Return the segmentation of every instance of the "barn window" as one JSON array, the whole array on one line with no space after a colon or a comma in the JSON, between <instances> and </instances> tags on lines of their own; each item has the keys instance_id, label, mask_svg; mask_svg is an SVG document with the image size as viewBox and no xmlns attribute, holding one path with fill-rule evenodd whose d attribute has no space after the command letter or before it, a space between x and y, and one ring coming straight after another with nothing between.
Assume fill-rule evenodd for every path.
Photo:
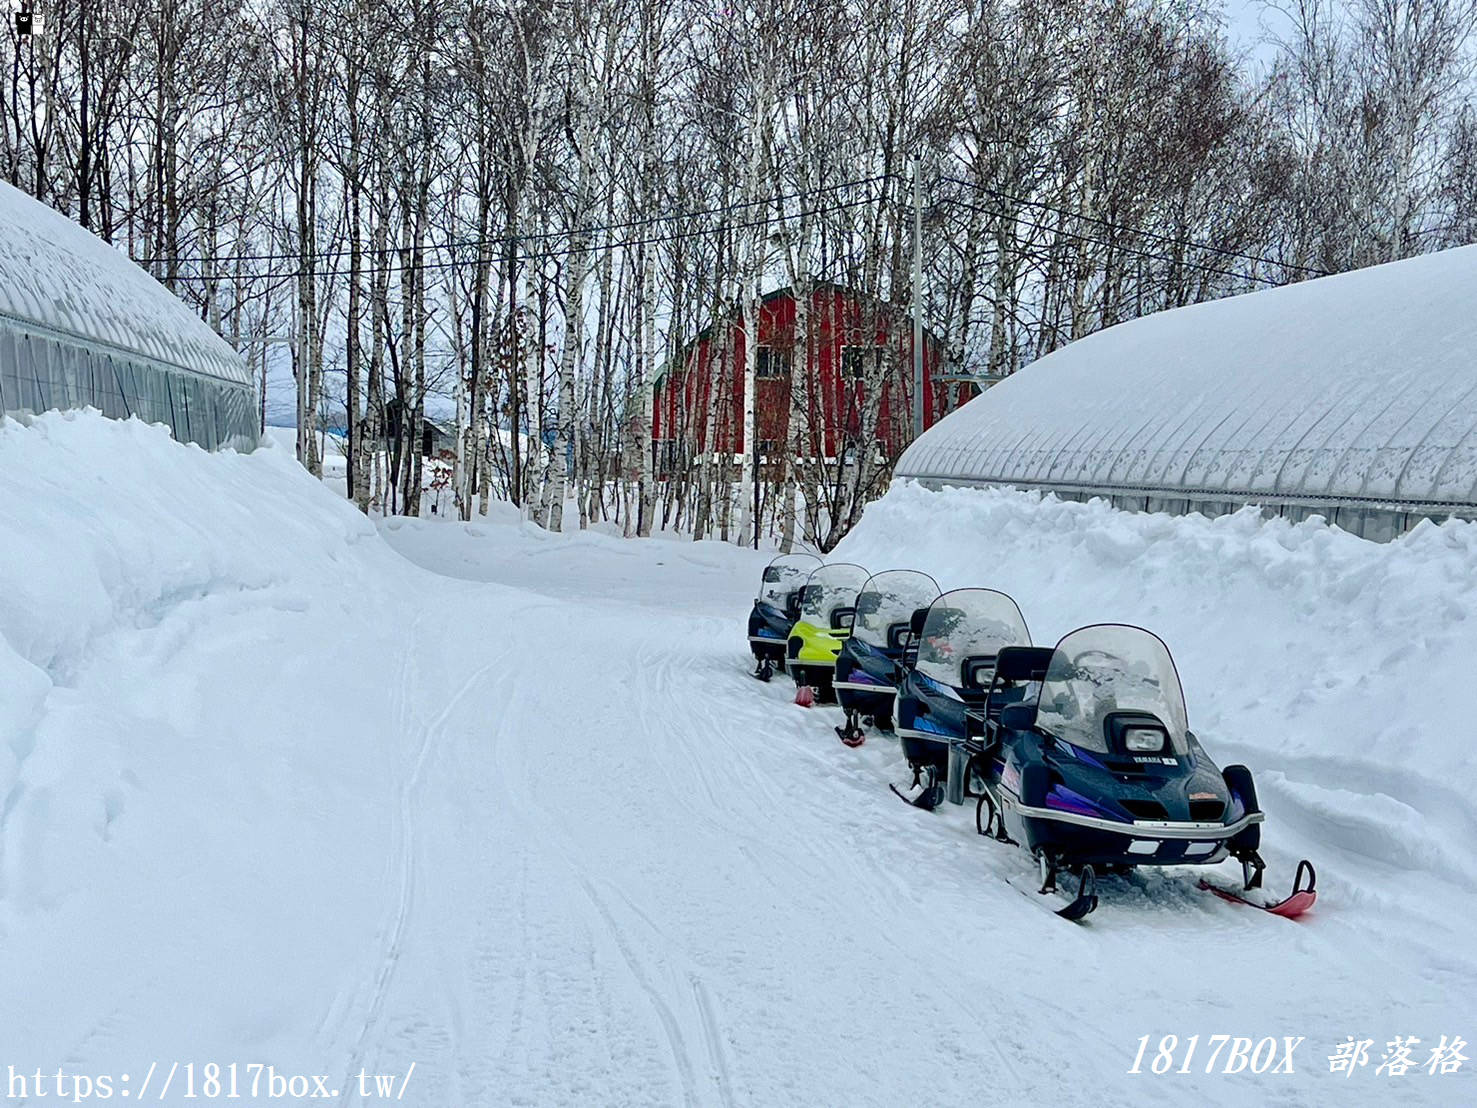
<instances>
[{"instance_id":1,"label":"barn window","mask_svg":"<svg viewBox=\"0 0 1477 1108\"><path fill-rule=\"evenodd\" d=\"M764 438L759 440L759 449L761 457L768 458L774 455L777 450L777 443L775 439L771 438Z\"/></svg>"},{"instance_id":2,"label":"barn window","mask_svg":"<svg viewBox=\"0 0 1477 1108\"><path fill-rule=\"evenodd\" d=\"M841 350L841 372L843 377L853 379L864 379L875 373L880 361L881 351L880 347L844 346Z\"/></svg>"},{"instance_id":3,"label":"barn window","mask_svg":"<svg viewBox=\"0 0 1477 1108\"><path fill-rule=\"evenodd\" d=\"M756 378L761 379L775 379L788 377L791 371L791 358L789 352L766 346L760 346L757 351L757 359Z\"/></svg>"}]
</instances>

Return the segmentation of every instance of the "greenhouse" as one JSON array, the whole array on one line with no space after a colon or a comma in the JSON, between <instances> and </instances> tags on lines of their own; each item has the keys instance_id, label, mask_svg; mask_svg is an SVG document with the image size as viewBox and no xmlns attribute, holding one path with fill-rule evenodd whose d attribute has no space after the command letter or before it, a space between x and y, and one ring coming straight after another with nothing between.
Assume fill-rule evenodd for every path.
<instances>
[{"instance_id":1,"label":"greenhouse","mask_svg":"<svg viewBox=\"0 0 1477 1108\"><path fill-rule=\"evenodd\" d=\"M135 417L167 425L176 439L209 448L252 449L259 439L259 416L252 379L241 357L186 306L122 253L55 211L6 184L0 183L0 411L10 414L90 406L113 418Z\"/></svg>"},{"instance_id":2,"label":"greenhouse","mask_svg":"<svg viewBox=\"0 0 1477 1108\"><path fill-rule=\"evenodd\" d=\"M1103 330L1043 357L940 422L905 451L894 472L929 486L975 485L1044 490L1069 499L1104 498L1121 509L1219 515L1250 504L1297 521L1317 514L1346 530L1371 539L1390 539L1425 518L1477 518L1477 246L1463 248L1148 316Z\"/></svg>"}]
</instances>

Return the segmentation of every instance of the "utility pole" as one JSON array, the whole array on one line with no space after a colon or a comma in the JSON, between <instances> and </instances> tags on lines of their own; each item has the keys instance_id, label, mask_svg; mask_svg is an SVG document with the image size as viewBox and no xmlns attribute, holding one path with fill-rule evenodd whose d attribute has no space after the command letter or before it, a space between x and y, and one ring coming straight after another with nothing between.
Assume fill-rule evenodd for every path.
<instances>
[{"instance_id":1,"label":"utility pole","mask_svg":"<svg viewBox=\"0 0 1477 1108\"><path fill-rule=\"evenodd\" d=\"M260 347L262 359L260 384L259 409L260 432L264 435L266 430L267 392L267 347L276 344L295 346L296 340L291 334L275 335L271 334L251 335L221 331L217 328L217 333L230 344L240 354L243 347ZM299 429L298 442L301 447L301 433ZM251 362L248 358L248 369Z\"/></svg>"},{"instance_id":2,"label":"utility pole","mask_svg":"<svg viewBox=\"0 0 1477 1108\"><path fill-rule=\"evenodd\" d=\"M759 546L760 495L759 480L760 454L757 421L756 417L755 422L752 447L753 459L753 489L751 510L753 514L752 548L757 551Z\"/></svg>"},{"instance_id":3,"label":"utility pole","mask_svg":"<svg viewBox=\"0 0 1477 1108\"><path fill-rule=\"evenodd\" d=\"M297 459L304 468L309 467L309 439L312 433L311 422L314 414L307 411L309 394L308 375L309 346L304 320L305 313L301 309L301 300L296 314L293 343L295 355L296 416L297 428L296 445Z\"/></svg>"},{"instance_id":4,"label":"utility pole","mask_svg":"<svg viewBox=\"0 0 1477 1108\"><path fill-rule=\"evenodd\" d=\"M921 177L919 159L914 157L911 164L912 172L914 219L912 289L913 335L913 440L921 437L924 427L923 323L921 298L922 254L921 239L922 229Z\"/></svg>"}]
</instances>

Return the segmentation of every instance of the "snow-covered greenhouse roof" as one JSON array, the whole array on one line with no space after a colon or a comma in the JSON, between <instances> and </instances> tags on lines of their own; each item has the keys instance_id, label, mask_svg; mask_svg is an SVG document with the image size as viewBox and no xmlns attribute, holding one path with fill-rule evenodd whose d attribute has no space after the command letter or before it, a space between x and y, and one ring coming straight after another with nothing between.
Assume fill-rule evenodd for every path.
<instances>
[{"instance_id":1,"label":"snow-covered greenhouse roof","mask_svg":"<svg viewBox=\"0 0 1477 1108\"><path fill-rule=\"evenodd\" d=\"M118 352L141 355L161 364L248 387L253 383L243 360L185 305L125 255L64 216L8 184L0 183L0 317L63 339L79 339Z\"/></svg>"},{"instance_id":2,"label":"snow-covered greenhouse roof","mask_svg":"<svg viewBox=\"0 0 1477 1108\"><path fill-rule=\"evenodd\" d=\"M1091 335L1038 360L941 421L904 452L895 473L934 484L981 484L1053 489L1074 497L1097 493L1129 507L1223 511L1241 502L1323 509L1349 504L1348 511L1471 515L1477 503L1477 246L1464 248L1147 316Z\"/></svg>"}]
</instances>

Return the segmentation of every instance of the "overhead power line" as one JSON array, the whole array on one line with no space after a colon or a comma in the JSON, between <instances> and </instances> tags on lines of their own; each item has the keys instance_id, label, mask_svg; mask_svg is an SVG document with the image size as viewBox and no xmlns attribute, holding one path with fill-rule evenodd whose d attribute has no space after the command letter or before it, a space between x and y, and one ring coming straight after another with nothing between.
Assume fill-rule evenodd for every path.
<instances>
[{"instance_id":1,"label":"overhead power line","mask_svg":"<svg viewBox=\"0 0 1477 1108\"><path fill-rule=\"evenodd\" d=\"M1024 197L958 178L944 176L937 178L938 182L954 184L988 195L998 200L1046 211L1068 218L1082 221L1141 238L1155 240L1168 245L1180 246L1238 260L1278 267L1312 276L1330 276L1329 271L1243 252L1151 231L1080 212L1042 201ZM1119 246L1119 244L1094 240L1106 245ZM1001 213L1007 219L1010 213ZM942 197L947 203L951 198Z\"/></svg>"},{"instance_id":2,"label":"overhead power line","mask_svg":"<svg viewBox=\"0 0 1477 1108\"><path fill-rule=\"evenodd\" d=\"M676 212L635 220L588 226L571 230L547 231L428 243L421 248L423 252L475 250L548 240L597 235L729 214L751 208L760 208L873 184L889 179L890 173L815 187L810 190L707 208ZM305 253L281 252L257 254L224 254L169 258L159 257L134 259L140 265L168 264L171 260L176 265L218 265L245 262L299 262L307 258L322 260L347 258L354 252L351 247ZM365 255L398 253L402 248L393 246L381 252L361 247L359 252Z\"/></svg>"},{"instance_id":3,"label":"overhead power line","mask_svg":"<svg viewBox=\"0 0 1477 1108\"><path fill-rule=\"evenodd\" d=\"M876 197L867 197L758 219L689 231L596 243L583 247L569 246L558 249L516 254L515 259L521 262L540 261L567 256L580 250L596 254L607 251L697 238L729 231L745 230L856 207L876 202ZM368 265L361 268L361 274L425 271L456 269L476 264L478 258L453 258L417 262L405 260ZM257 280L276 280L300 277L314 271L299 268L266 273L246 272L241 277ZM227 281L237 276L231 272L180 275L185 279ZM383 252L402 255L411 251L406 246ZM559 233L558 238L569 237L567 233Z\"/></svg>"},{"instance_id":4,"label":"overhead power line","mask_svg":"<svg viewBox=\"0 0 1477 1108\"><path fill-rule=\"evenodd\" d=\"M1274 279L1232 270L1224 269L1118 243L1108 243L1099 238L1051 226L997 209L961 201L954 201L958 206L1003 218L1015 218L1028 226L1077 241L1112 247L1125 253L1171 264L1177 264L1190 269L1249 282L1276 285L1281 283Z\"/></svg>"},{"instance_id":5,"label":"overhead power line","mask_svg":"<svg viewBox=\"0 0 1477 1108\"><path fill-rule=\"evenodd\" d=\"M592 239L618 232L671 224L679 229L656 234L514 253L513 260L522 263L552 260L583 250L592 254L679 241L767 226L877 203L878 195L833 202L717 226L682 228L684 222L729 215L746 210L815 197L904 178L898 174L884 173L789 194L576 229L426 243L416 250L403 246L359 251L368 261L358 270L362 275L458 269L484 261L486 249L553 240ZM1272 278L1164 254L1162 247L1174 247L1315 276L1327 276L1328 271L1151 231L953 177L941 176L935 179L933 200L1021 223L1038 231L1197 271L1251 283L1274 285L1282 283ZM216 266L214 271L180 274L184 280L227 281L237 279L236 268L251 262L289 262L292 267L263 272L245 268L238 276L250 280L283 280L331 270L307 269L303 261L328 262L348 258L354 251L342 248L300 255L293 253L205 256L173 259L175 265ZM1161 250L1147 249L1031 218L1018 211L1010 211L936 193L938 184L951 184L972 190L997 202L1041 211L1161 245ZM156 265L169 259L140 259L139 264ZM414 252L420 261L407 257Z\"/></svg>"}]
</instances>

